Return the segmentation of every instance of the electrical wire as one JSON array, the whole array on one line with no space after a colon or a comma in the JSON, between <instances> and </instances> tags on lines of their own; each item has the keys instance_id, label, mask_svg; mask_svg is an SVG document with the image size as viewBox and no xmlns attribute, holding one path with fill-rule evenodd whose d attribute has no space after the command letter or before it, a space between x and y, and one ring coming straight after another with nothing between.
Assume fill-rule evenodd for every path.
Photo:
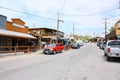
<instances>
[{"instance_id":1,"label":"electrical wire","mask_svg":"<svg viewBox=\"0 0 120 80\"><path fill-rule=\"evenodd\" d=\"M94 13L82 15L76 15L64 14L62 15L71 16L78 16L76 17L81 16L85 17L86 15L86 17L91 16L100 15L98 14L103 14L114 11L115 10L119 8L114 8L106 11Z\"/></svg>"},{"instance_id":2,"label":"electrical wire","mask_svg":"<svg viewBox=\"0 0 120 80\"><path fill-rule=\"evenodd\" d=\"M33 14L21 11L13 9L11 9L6 7L0 6L1 9L3 9L16 12L19 13L20 13L32 16L44 18L52 20L57 20L57 19L46 17Z\"/></svg>"},{"instance_id":3,"label":"electrical wire","mask_svg":"<svg viewBox=\"0 0 120 80\"><path fill-rule=\"evenodd\" d=\"M38 17L44 18L52 20L55 20L56 22L57 19L46 17L33 14L21 11L9 8L1 6L0 7L2 9L3 9L16 12L28 15ZM119 8L114 8L106 11L95 13L83 15L74 15L65 14L63 13L60 15L71 16L73 17L74 16L74 17L77 16L77 17L80 16L86 17L91 16L102 14L103 14L114 11L115 10ZM64 3L62 8L62 12L63 12L64 7L65 3L65 0L64 1ZM115 17L116 17L116 16L115 15ZM113 17L112 16L112 18L113 18Z\"/></svg>"},{"instance_id":4,"label":"electrical wire","mask_svg":"<svg viewBox=\"0 0 120 80\"><path fill-rule=\"evenodd\" d=\"M61 12L61 15L63 13L66 1L64 0Z\"/></svg>"}]
</instances>

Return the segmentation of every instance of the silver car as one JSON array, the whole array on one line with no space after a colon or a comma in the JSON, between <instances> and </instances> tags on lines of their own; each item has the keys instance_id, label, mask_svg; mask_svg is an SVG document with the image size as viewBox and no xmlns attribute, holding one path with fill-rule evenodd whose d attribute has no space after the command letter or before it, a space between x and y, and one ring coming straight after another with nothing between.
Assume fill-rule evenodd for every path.
<instances>
[{"instance_id":1,"label":"silver car","mask_svg":"<svg viewBox=\"0 0 120 80\"><path fill-rule=\"evenodd\" d=\"M104 49L104 54L107 58L107 61L109 61L113 58L120 57L120 40L110 40L108 41L107 42L107 43Z\"/></svg>"}]
</instances>

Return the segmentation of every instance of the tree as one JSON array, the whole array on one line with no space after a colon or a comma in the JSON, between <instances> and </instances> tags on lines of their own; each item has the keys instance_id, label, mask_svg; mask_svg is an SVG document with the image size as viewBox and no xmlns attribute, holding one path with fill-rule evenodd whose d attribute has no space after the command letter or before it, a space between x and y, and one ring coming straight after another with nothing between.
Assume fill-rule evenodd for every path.
<instances>
[{"instance_id":1,"label":"tree","mask_svg":"<svg viewBox=\"0 0 120 80\"><path fill-rule=\"evenodd\" d=\"M111 32L116 29L115 28L113 25L109 30L109 32Z\"/></svg>"}]
</instances>

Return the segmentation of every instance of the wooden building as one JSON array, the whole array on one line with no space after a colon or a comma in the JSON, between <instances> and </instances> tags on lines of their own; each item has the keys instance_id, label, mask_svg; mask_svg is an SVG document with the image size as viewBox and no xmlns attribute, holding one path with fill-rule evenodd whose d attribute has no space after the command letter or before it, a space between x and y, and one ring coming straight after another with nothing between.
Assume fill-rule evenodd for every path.
<instances>
[{"instance_id":1,"label":"wooden building","mask_svg":"<svg viewBox=\"0 0 120 80\"><path fill-rule=\"evenodd\" d=\"M33 40L36 39L34 36L28 34L28 28L29 27L25 26L25 22L18 18L11 19L13 20L11 21L7 21L7 17L2 15L0 15L0 50L11 50L12 51L14 46L29 46L30 44L30 42L33 38ZM12 46L10 47L8 49L8 46Z\"/></svg>"},{"instance_id":2,"label":"wooden building","mask_svg":"<svg viewBox=\"0 0 120 80\"><path fill-rule=\"evenodd\" d=\"M48 28L30 28L29 30L29 34L33 35L37 37L39 42L42 44L43 43L47 44L55 42L56 44L57 38L58 36L58 41L61 42L61 38L62 40L64 36L64 33L60 31L58 31L58 35L57 34L57 30Z\"/></svg>"},{"instance_id":3,"label":"wooden building","mask_svg":"<svg viewBox=\"0 0 120 80\"><path fill-rule=\"evenodd\" d=\"M110 32L110 33L105 36L106 41L107 40L110 39L108 40L120 39L120 20L118 21L114 24L114 30Z\"/></svg>"}]
</instances>

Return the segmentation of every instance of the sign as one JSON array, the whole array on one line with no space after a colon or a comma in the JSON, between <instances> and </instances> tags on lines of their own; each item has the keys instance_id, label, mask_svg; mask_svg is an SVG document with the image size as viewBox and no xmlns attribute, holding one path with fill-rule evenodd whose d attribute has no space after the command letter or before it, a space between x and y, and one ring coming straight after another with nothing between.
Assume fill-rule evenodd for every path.
<instances>
[{"instance_id":1,"label":"sign","mask_svg":"<svg viewBox=\"0 0 120 80\"><path fill-rule=\"evenodd\" d=\"M22 28L25 28L25 26L19 24L13 23L13 27L14 26Z\"/></svg>"}]
</instances>

